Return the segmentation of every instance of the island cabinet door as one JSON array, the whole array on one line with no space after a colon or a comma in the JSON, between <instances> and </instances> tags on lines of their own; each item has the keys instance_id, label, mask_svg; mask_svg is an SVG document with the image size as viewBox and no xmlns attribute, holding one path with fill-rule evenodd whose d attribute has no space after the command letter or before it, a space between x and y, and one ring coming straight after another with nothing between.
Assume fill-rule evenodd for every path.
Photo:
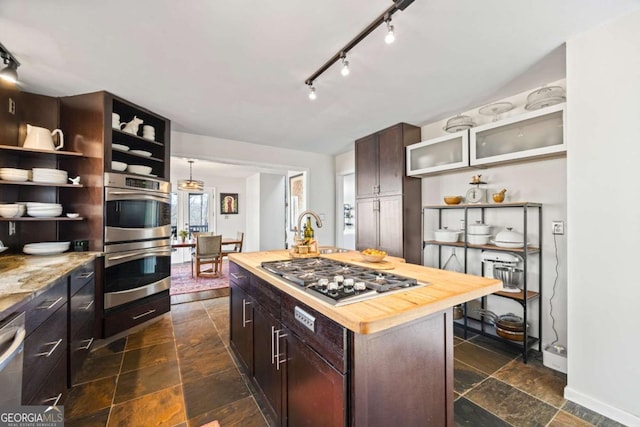
<instances>
[{"instance_id":1,"label":"island cabinet door","mask_svg":"<svg viewBox=\"0 0 640 427\"><path fill-rule=\"evenodd\" d=\"M347 422L346 400L347 396L347 385L346 376L338 371L293 333L288 332L286 338L286 399L285 403L286 425L293 427L305 426L310 427L330 427L345 426Z\"/></svg>"},{"instance_id":2,"label":"island cabinet door","mask_svg":"<svg viewBox=\"0 0 640 427\"><path fill-rule=\"evenodd\" d=\"M230 343L245 372L252 373L253 359L253 303L244 291L231 281L230 284Z\"/></svg>"},{"instance_id":3,"label":"island cabinet door","mask_svg":"<svg viewBox=\"0 0 640 427\"><path fill-rule=\"evenodd\" d=\"M277 425L282 425L282 390L284 367L280 362L283 358L284 346L282 342L283 330L279 321L272 316L261 306L257 305L254 310L254 379L267 401L271 417L276 420Z\"/></svg>"}]
</instances>

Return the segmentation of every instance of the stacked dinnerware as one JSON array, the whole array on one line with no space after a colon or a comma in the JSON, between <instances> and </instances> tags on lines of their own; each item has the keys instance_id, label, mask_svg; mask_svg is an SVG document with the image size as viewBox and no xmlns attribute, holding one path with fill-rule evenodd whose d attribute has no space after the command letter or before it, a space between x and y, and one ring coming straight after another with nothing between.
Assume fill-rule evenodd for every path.
<instances>
[{"instance_id":1,"label":"stacked dinnerware","mask_svg":"<svg viewBox=\"0 0 640 427\"><path fill-rule=\"evenodd\" d=\"M144 125L143 128L143 138L151 140L155 140L155 128L152 126L148 125Z\"/></svg>"},{"instance_id":2,"label":"stacked dinnerware","mask_svg":"<svg viewBox=\"0 0 640 427\"><path fill-rule=\"evenodd\" d=\"M7 218L11 218L23 216L25 212L25 205L17 203L11 204L0 204L0 217Z\"/></svg>"},{"instance_id":3,"label":"stacked dinnerware","mask_svg":"<svg viewBox=\"0 0 640 427\"><path fill-rule=\"evenodd\" d=\"M64 252L70 248L70 242L43 242L41 243L32 243L24 245L23 252L27 254L38 255L45 255L58 254Z\"/></svg>"},{"instance_id":4,"label":"stacked dinnerware","mask_svg":"<svg viewBox=\"0 0 640 427\"><path fill-rule=\"evenodd\" d=\"M27 214L32 217L56 217L62 214L63 209L61 204L51 203L30 202L26 202L27 208Z\"/></svg>"},{"instance_id":5,"label":"stacked dinnerware","mask_svg":"<svg viewBox=\"0 0 640 427\"><path fill-rule=\"evenodd\" d=\"M0 180L18 182L23 182L28 180L30 171L28 170L12 168L0 168Z\"/></svg>"},{"instance_id":6,"label":"stacked dinnerware","mask_svg":"<svg viewBox=\"0 0 640 427\"><path fill-rule=\"evenodd\" d=\"M32 181L35 182L47 183L56 184L66 184L68 179L68 173L65 171L55 169L41 168L32 168Z\"/></svg>"},{"instance_id":7,"label":"stacked dinnerware","mask_svg":"<svg viewBox=\"0 0 640 427\"><path fill-rule=\"evenodd\" d=\"M128 165L127 167L127 171L133 173L145 175L149 175L152 171L152 167L141 165Z\"/></svg>"}]
</instances>

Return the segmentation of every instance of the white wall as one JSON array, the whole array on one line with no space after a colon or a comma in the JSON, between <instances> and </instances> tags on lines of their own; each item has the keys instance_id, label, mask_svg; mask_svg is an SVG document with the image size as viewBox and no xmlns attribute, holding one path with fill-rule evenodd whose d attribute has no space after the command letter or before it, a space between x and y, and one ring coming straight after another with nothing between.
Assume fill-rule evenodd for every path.
<instances>
[{"instance_id":1,"label":"white wall","mask_svg":"<svg viewBox=\"0 0 640 427\"><path fill-rule=\"evenodd\" d=\"M335 156L336 186L335 196L336 204L335 209L336 223L336 246L349 249L355 249L355 227L353 227L345 233L344 227L343 208L343 203L351 203L355 206L355 179L346 178L349 176L354 176L355 172L355 149ZM349 194L349 185L353 186L352 190L353 196ZM354 200L351 202L346 202L351 199Z\"/></svg>"},{"instance_id":2,"label":"white wall","mask_svg":"<svg viewBox=\"0 0 640 427\"><path fill-rule=\"evenodd\" d=\"M569 286L568 301L568 384L564 394L567 398L628 425L640 426L640 399L638 391L640 376L638 329L638 303L640 299L640 282L638 275L640 228L638 177L638 164L640 157L640 11L588 32L567 42L567 74L569 103L568 212Z\"/></svg>"},{"instance_id":3,"label":"white wall","mask_svg":"<svg viewBox=\"0 0 640 427\"><path fill-rule=\"evenodd\" d=\"M285 249L285 206L284 202L285 198L285 176L281 175L267 174L260 174L260 250Z\"/></svg>"},{"instance_id":4,"label":"white wall","mask_svg":"<svg viewBox=\"0 0 640 427\"><path fill-rule=\"evenodd\" d=\"M324 216L323 228L316 230L316 237L322 245L333 245L335 241L335 169L334 158L330 156L307 152L287 149L281 149L263 145L178 132L172 132L172 144L171 148L172 156L211 160L227 163L260 166L289 170L303 170L307 173L308 195L307 208L312 210ZM249 223L255 220L247 216L247 233L245 237L250 239L249 232ZM248 211L248 215L259 216L258 211ZM247 200L246 205L250 206L253 201ZM257 241L254 251L260 246ZM251 187L247 181L247 188Z\"/></svg>"},{"instance_id":5,"label":"white wall","mask_svg":"<svg viewBox=\"0 0 640 427\"><path fill-rule=\"evenodd\" d=\"M253 214L247 215L246 226L246 231L243 244L243 252L250 252L260 250L260 174L256 174L247 178L246 183L246 201L247 211Z\"/></svg>"}]
</instances>

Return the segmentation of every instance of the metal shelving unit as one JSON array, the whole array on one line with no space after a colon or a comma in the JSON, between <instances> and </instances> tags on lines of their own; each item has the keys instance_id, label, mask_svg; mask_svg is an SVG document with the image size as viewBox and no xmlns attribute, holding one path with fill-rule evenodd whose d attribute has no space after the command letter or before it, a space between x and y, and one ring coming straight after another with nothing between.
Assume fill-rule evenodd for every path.
<instances>
[{"instance_id":1,"label":"metal shelving unit","mask_svg":"<svg viewBox=\"0 0 640 427\"><path fill-rule=\"evenodd\" d=\"M523 258L523 277L522 290L518 293L496 292L492 295L517 302L522 308L524 323L528 324L530 317L529 303L538 299L538 338L528 335L523 342L508 340L497 335L494 327L483 319L479 320L468 317L468 303L464 303L464 314L461 320L454 321L454 325L463 328L465 340L470 332L480 334L518 348L522 351L523 360L526 364L529 351L537 344L538 350L541 350L542 334L542 258L541 254L542 242L542 204L529 202L516 202L512 203L491 204L487 203L450 205L431 205L423 206L423 239L425 234L425 212L431 210L438 212L438 228L442 228L442 215L444 210L464 210L464 223L463 242L440 242L433 240L423 240L423 251L429 245L438 247L437 268L442 268L442 247L462 248L464 252L463 266L465 274L468 270L468 260L467 251L472 250L485 250L509 252L517 254ZM467 230L469 210L480 210L481 223L485 221L485 210L490 209L508 209L522 209L524 244L523 248L506 248L493 245L472 245L467 243ZM527 275L530 256L538 256L538 291L530 290ZM530 245L528 240L529 224L529 214L532 209L537 211L537 223L538 238L534 245ZM480 298L481 307L486 309L487 301L487 296ZM484 264L480 270L484 275Z\"/></svg>"}]
</instances>

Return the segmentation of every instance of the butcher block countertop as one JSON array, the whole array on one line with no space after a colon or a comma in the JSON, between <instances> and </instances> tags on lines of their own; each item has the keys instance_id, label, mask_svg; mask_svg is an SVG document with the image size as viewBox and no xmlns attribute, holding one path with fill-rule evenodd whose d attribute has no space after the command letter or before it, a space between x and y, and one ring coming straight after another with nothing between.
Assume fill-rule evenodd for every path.
<instances>
[{"instance_id":1,"label":"butcher block countertop","mask_svg":"<svg viewBox=\"0 0 640 427\"><path fill-rule=\"evenodd\" d=\"M413 278L430 285L379 297L369 300L338 307L333 306L308 294L300 288L261 268L261 262L289 259L290 255L286 250L229 254L230 260L288 294L352 331L361 334L372 334L417 319L502 289L502 282L494 279L446 271L414 264L405 263L402 259L389 257L384 260L393 263L391 273ZM356 262L360 257L357 251L320 255L322 257L348 263L376 268L376 263Z\"/></svg>"},{"instance_id":2,"label":"butcher block countertop","mask_svg":"<svg viewBox=\"0 0 640 427\"><path fill-rule=\"evenodd\" d=\"M101 252L70 252L57 255L38 256L30 255L0 255L0 320L29 301L43 293L58 279L68 274L74 270L101 255Z\"/></svg>"}]
</instances>

